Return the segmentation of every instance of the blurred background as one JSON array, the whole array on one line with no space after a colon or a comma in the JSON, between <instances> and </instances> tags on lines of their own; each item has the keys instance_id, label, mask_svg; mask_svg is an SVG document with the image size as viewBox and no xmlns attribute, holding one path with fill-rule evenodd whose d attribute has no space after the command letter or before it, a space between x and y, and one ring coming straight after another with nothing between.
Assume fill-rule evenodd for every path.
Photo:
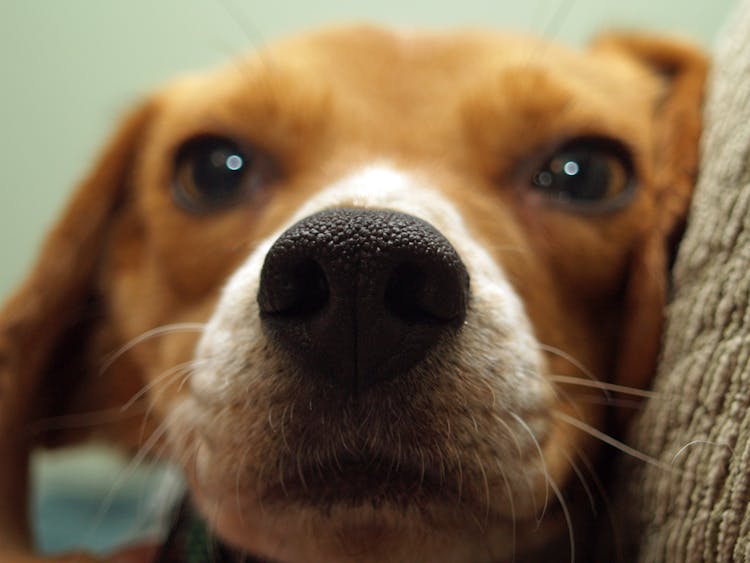
<instances>
[{"instance_id":1,"label":"blurred background","mask_svg":"<svg viewBox=\"0 0 750 563\"><path fill-rule=\"evenodd\" d=\"M245 0L133 0L124 3L113 0L0 0L0 68L3 72L0 99L0 297L5 297L27 269L46 229L120 114L151 89L180 72L207 67L284 35L324 23L357 20L378 21L393 25L443 27L466 25L527 30L579 46L603 28L634 28L681 34L710 49L731 12L733 0L527 0L523 1L467 0L440 3L433 0L380 0L372 3L330 0L252 2ZM161 468L127 466L111 452L96 448L75 453L39 454L35 464L37 528L42 546L49 552L83 544L100 551L133 537L152 534L158 526L165 500L179 489L179 479Z\"/></svg>"}]
</instances>

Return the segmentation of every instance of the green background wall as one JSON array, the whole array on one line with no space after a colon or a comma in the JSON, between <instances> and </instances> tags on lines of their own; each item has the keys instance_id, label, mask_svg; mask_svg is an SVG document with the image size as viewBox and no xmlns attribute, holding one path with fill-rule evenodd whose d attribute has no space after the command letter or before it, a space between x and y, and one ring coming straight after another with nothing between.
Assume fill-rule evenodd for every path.
<instances>
[{"instance_id":1,"label":"green background wall","mask_svg":"<svg viewBox=\"0 0 750 563\"><path fill-rule=\"evenodd\" d=\"M447 26L465 24L530 30L580 44L598 30L614 26L666 30L684 34L709 47L729 12L733 0L465 0L443 3L432 0L380 0L368 3L339 0L285 1L199 0L0 0L0 221L0 299L21 279L45 231L76 181L84 172L95 150L124 109L150 89L179 72L208 66L286 33L326 22L348 20L372 20L407 26Z\"/></svg>"}]
</instances>

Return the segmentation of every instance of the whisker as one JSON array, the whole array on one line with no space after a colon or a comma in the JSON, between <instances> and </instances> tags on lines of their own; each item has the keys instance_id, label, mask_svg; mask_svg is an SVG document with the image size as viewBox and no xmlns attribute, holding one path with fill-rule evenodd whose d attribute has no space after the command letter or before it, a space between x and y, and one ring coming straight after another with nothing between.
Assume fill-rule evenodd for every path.
<instances>
[{"instance_id":1,"label":"whisker","mask_svg":"<svg viewBox=\"0 0 750 563\"><path fill-rule=\"evenodd\" d=\"M538 440L529 426L520 416L513 412L509 412L514 418L531 437L539 455L541 463L542 470L545 476L547 482L549 485L549 474L545 459L540 445ZM541 513L537 520L537 524L540 525L547 509L549 501L549 486L545 486L545 498Z\"/></svg>"},{"instance_id":2,"label":"whisker","mask_svg":"<svg viewBox=\"0 0 750 563\"><path fill-rule=\"evenodd\" d=\"M146 384L125 403L121 406L121 411L124 412L133 406L136 402L157 385L158 385L171 377L182 374L185 369L189 372L197 365L204 362L204 360L191 360L177 364L167 370Z\"/></svg>"},{"instance_id":3,"label":"whisker","mask_svg":"<svg viewBox=\"0 0 750 563\"><path fill-rule=\"evenodd\" d=\"M515 446L516 451L519 457L522 455L523 451L517 434L511 426L506 422L502 416L494 417L494 420L504 427Z\"/></svg>"},{"instance_id":4,"label":"whisker","mask_svg":"<svg viewBox=\"0 0 750 563\"><path fill-rule=\"evenodd\" d=\"M124 414L119 406L105 409L87 412L70 414L44 418L37 421L30 426L28 431L32 436L49 431L82 428L90 426L97 426L109 424L114 424L128 418L135 417L145 412L145 407L141 410L136 409Z\"/></svg>"},{"instance_id":5,"label":"whisker","mask_svg":"<svg viewBox=\"0 0 750 563\"><path fill-rule=\"evenodd\" d=\"M734 455L734 449L730 445L726 443L700 439L696 439L689 442L682 446L674 455L671 461L672 464L674 464L679 456L688 448L694 445L701 444L705 445L718 446L727 448L730 452L733 457Z\"/></svg>"},{"instance_id":6,"label":"whisker","mask_svg":"<svg viewBox=\"0 0 750 563\"><path fill-rule=\"evenodd\" d=\"M214 530L217 526L218 518L221 507L222 499L216 499L211 504L211 508L204 511L204 522L207 530ZM215 534L209 533L206 539L207 544L206 549L210 559L209 563L217 563L219 547L218 539Z\"/></svg>"},{"instance_id":7,"label":"whisker","mask_svg":"<svg viewBox=\"0 0 750 563\"><path fill-rule=\"evenodd\" d=\"M185 493L185 484L181 477L176 477L175 469L176 465L171 463L167 466L161 464L146 468L148 479L146 483L141 483L137 497L137 507L135 511L134 522L152 524L165 522L165 513L169 513L174 506ZM160 460L165 458L168 446L165 442L159 445L158 449L154 450L154 458Z\"/></svg>"},{"instance_id":8,"label":"whisker","mask_svg":"<svg viewBox=\"0 0 750 563\"><path fill-rule=\"evenodd\" d=\"M613 551L615 559L618 563L622 561L621 552L622 540L621 540L618 527L615 521L615 516L611 501L604 485L588 458L578 447L573 444L572 445L575 454L589 474L596 490L602 501L612 535Z\"/></svg>"},{"instance_id":9,"label":"whisker","mask_svg":"<svg viewBox=\"0 0 750 563\"><path fill-rule=\"evenodd\" d=\"M423 449L419 447L420 467L420 478L418 488L421 491L423 488L426 471L427 464L425 458ZM459 464L458 495L458 499L457 503L460 505L462 496L463 476L459 459Z\"/></svg>"},{"instance_id":10,"label":"whisker","mask_svg":"<svg viewBox=\"0 0 750 563\"><path fill-rule=\"evenodd\" d=\"M192 365L183 370L174 371L181 365L190 363L189 361L169 369L175 373L167 375L163 374L146 386L152 388L158 379L162 380L173 376L181 378L178 388L177 393L180 393L185 382L190 379L193 372L192 369L195 365L204 361L204 360L195 360ZM154 396L154 400L149 401L142 420L139 440L143 441L149 420L156 406L158 401L167 389L166 385L165 387L156 391ZM142 392L148 389L141 389ZM121 407L125 410L126 406ZM207 362L211 360L205 360Z\"/></svg>"},{"instance_id":11,"label":"whisker","mask_svg":"<svg viewBox=\"0 0 750 563\"><path fill-rule=\"evenodd\" d=\"M506 490L508 496L508 500L511 512L512 532L512 554L511 563L515 563L516 547L517 537L516 539L517 530L516 514L512 491L506 472L502 467L500 460L496 460L496 465L504 482Z\"/></svg>"},{"instance_id":12,"label":"whisker","mask_svg":"<svg viewBox=\"0 0 750 563\"><path fill-rule=\"evenodd\" d=\"M570 559L571 563L575 562L575 542L572 518L566 502L560 490L548 474L548 485L553 491L559 502L567 524L570 546Z\"/></svg>"},{"instance_id":13,"label":"whisker","mask_svg":"<svg viewBox=\"0 0 750 563\"><path fill-rule=\"evenodd\" d=\"M568 17L570 14L575 3L575 0L561 0L549 19L545 24L542 36L546 38L555 38L566 22Z\"/></svg>"},{"instance_id":14,"label":"whisker","mask_svg":"<svg viewBox=\"0 0 750 563\"><path fill-rule=\"evenodd\" d=\"M643 462L668 472L673 472L677 471L675 468L616 439L582 421L556 410L553 414L563 421L615 448Z\"/></svg>"},{"instance_id":15,"label":"whisker","mask_svg":"<svg viewBox=\"0 0 750 563\"><path fill-rule=\"evenodd\" d=\"M177 388L177 394L181 393L185 385L190 379L193 374L193 369L195 366L195 364L183 372L181 376L181 380ZM211 360L206 359L206 362L210 362Z\"/></svg>"},{"instance_id":16,"label":"whisker","mask_svg":"<svg viewBox=\"0 0 750 563\"><path fill-rule=\"evenodd\" d=\"M646 407L644 403L635 399L614 399L608 400L597 397L585 396L578 395L575 400L580 403L584 403L600 405L611 407L626 408L636 410L642 410ZM579 416L581 412L576 409ZM568 396L567 399L572 401Z\"/></svg>"},{"instance_id":17,"label":"whisker","mask_svg":"<svg viewBox=\"0 0 750 563\"><path fill-rule=\"evenodd\" d=\"M547 376L552 382L574 385L599 389L646 398L658 398L660 394L653 391L615 384L597 380L584 379L579 377L554 374Z\"/></svg>"},{"instance_id":18,"label":"whisker","mask_svg":"<svg viewBox=\"0 0 750 563\"><path fill-rule=\"evenodd\" d=\"M289 493L286 487L284 463L283 458L279 458L277 463L278 467L279 483L285 498L289 499ZM266 464L264 462L260 467L256 477L256 490L261 490L261 483L263 483L263 478L265 471ZM263 497L261 495L260 500L261 513L265 513L266 509Z\"/></svg>"},{"instance_id":19,"label":"whisker","mask_svg":"<svg viewBox=\"0 0 750 563\"><path fill-rule=\"evenodd\" d=\"M583 412L580 409L578 403L582 401L586 397L576 397L575 399L564 389L558 385L553 385L552 389L555 395L562 400L567 401L567 404L574 410L576 415L582 418L584 418ZM602 399L603 404L607 405L611 404L609 400L605 398L606 399Z\"/></svg>"},{"instance_id":20,"label":"whisker","mask_svg":"<svg viewBox=\"0 0 750 563\"><path fill-rule=\"evenodd\" d=\"M601 382L585 365L574 357L561 349L542 343L538 343L539 349L555 355L569 362L573 366L583 373L587 378L594 382ZM602 392L607 399L611 398L607 388L601 388Z\"/></svg>"},{"instance_id":21,"label":"whisker","mask_svg":"<svg viewBox=\"0 0 750 563\"><path fill-rule=\"evenodd\" d=\"M152 338L172 333L181 332L201 332L205 327L205 323L186 322L184 323L176 323L164 325L151 329L132 339L108 356L103 362L98 374L101 375L105 372L124 354L139 344Z\"/></svg>"},{"instance_id":22,"label":"whisker","mask_svg":"<svg viewBox=\"0 0 750 563\"><path fill-rule=\"evenodd\" d=\"M575 4L575 0L560 0L551 15L541 27L539 31L541 37L545 38L554 39L565 24ZM549 50L551 45L551 41L540 41L535 48L530 51L525 65L530 66L537 60L543 59Z\"/></svg>"},{"instance_id":23,"label":"whisker","mask_svg":"<svg viewBox=\"0 0 750 563\"><path fill-rule=\"evenodd\" d=\"M246 13L237 5L231 0L221 0L219 3L246 39L257 50L264 44L263 38L257 27L246 17Z\"/></svg>"},{"instance_id":24,"label":"whisker","mask_svg":"<svg viewBox=\"0 0 750 563\"><path fill-rule=\"evenodd\" d=\"M567 452L566 448L562 448L561 451L573 470L582 486L588 499L594 516L597 516L597 510L594 496L582 472L572 457Z\"/></svg>"},{"instance_id":25,"label":"whisker","mask_svg":"<svg viewBox=\"0 0 750 563\"><path fill-rule=\"evenodd\" d=\"M521 457L523 452L518 435L504 419L504 417L496 417L495 420L501 424L507 431L515 445L518 456ZM526 477L526 482L531 498L532 503L536 508L537 504L537 495L530 476L527 472Z\"/></svg>"},{"instance_id":26,"label":"whisker","mask_svg":"<svg viewBox=\"0 0 750 563\"><path fill-rule=\"evenodd\" d=\"M491 499L489 483L486 471L483 463L478 453L475 453L475 458L481 474L482 475L485 498L485 507L484 524L482 528L482 531L486 530L489 524L489 517L491 506Z\"/></svg>"},{"instance_id":27,"label":"whisker","mask_svg":"<svg viewBox=\"0 0 750 563\"><path fill-rule=\"evenodd\" d=\"M143 462L167 431L168 427L168 422L166 421L157 427L149 438L143 445L125 468L120 471L117 477L110 487L108 492L102 500L99 508L89 530L90 535L94 535L103 522L105 516L111 507L117 492L134 473L135 471Z\"/></svg>"},{"instance_id":28,"label":"whisker","mask_svg":"<svg viewBox=\"0 0 750 563\"><path fill-rule=\"evenodd\" d=\"M154 480L149 487L143 487L139 501L139 520L146 522L164 523L167 516L186 494L186 482L173 463L166 467L160 467L161 473L157 473Z\"/></svg>"}]
</instances>

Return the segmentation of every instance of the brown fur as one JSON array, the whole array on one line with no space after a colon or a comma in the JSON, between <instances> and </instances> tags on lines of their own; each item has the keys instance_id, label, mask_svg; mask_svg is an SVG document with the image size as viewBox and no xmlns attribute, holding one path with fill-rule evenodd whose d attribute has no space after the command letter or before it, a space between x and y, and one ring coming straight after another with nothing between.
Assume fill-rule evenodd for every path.
<instances>
[{"instance_id":1,"label":"brown fur","mask_svg":"<svg viewBox=\"0 0 750 563\"><path fill-rule=\"evenodd\" d=\"M170 367L190 359L197 336L184 333L153 339L133 348L100 375L101 365L109 353L151 328L169 323L206 320L215 307L219 289L258 242L280 227L308 197L362 163L379 157L429 178L465 217L474 236L491 251L522 299L538 340L567 352L600 378L635 387L647 387L657 354L666 293L669 240L684 218L695 173L705 60L691 48L671 41L635 36L605 36L583 54L535 40L477 32L401 36L372 28L335 29L294 39L213 73L184 79L153 95L125 120L51 232L30 275L0 312L0 523L0 561L17 561L18 553L29 549L26 507L28 452L38 444L61 444L95 435L107 437L131 449L139 448L143 413L151 407L146 423L152 431L169 412L178 387L157 386L119 421L94 427L39 431L51 417L98 411L124 404L143 386ZM640 187L634 202L620 212L586 216L546 205L522 186L536 163L555 142L582 135L613 137L632 150ZM245 139L272 154L281 165L278 179L264 197L219 215L192 216L175 207L169 195L174 151L185 140L203 132ZM571 450L592 451L593 440L559 422L553 446L545 445L546 465L563 481L569 481ZM599 427L604 416L584 389L563 386L566 396L555 407ZM582 375L560 356L547 355L549 373Z\"/></svg>"}]
</instances>

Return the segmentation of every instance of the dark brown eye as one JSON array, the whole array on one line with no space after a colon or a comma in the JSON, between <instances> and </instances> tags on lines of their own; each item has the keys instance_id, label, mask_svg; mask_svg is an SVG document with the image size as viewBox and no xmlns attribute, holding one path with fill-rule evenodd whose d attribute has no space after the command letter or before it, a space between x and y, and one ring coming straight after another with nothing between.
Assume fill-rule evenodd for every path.
<instances>
[{"instance_id":1,"label":"dark brown eye","mask_svg":"<svg viewBox=\"0 0 750 563\"><path fill-rule=\"evenodd\" d=\"M250 149L243 147L229 139L211 136L202 136L189 141L180 148L177 154L173 187L173 196L177 204L192 213L206 213L223 209L252 197L268 181L269 169L266 159Z\"/></svg>"},{"instance_id":2,"label":"dark brown eye","mask_svg":"<svg viewBox=\"0 0 750 563\"><path fill-rule=\"evenodd\" d=\"M627 203L632 195L635 185L631 158L623 147L610 141L593 139L582 139L568 143L554 152L542 166L532 176L532 187L556 202L582 210L595 211L606 211L618 208Z\"/></svg>"}]
</instances>

